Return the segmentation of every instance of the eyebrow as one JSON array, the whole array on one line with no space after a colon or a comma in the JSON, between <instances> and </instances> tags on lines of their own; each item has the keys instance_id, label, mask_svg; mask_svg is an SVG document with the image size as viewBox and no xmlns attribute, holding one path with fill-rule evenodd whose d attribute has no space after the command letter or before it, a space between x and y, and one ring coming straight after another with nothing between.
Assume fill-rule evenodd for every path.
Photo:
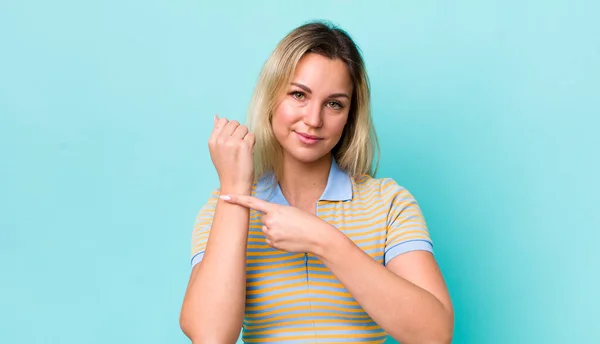
<instances>
[{"instance_id":1,"label":"eyebrow","mask_svg":"<svg viewBox=\"0 0 600 344\"><path fill-rule=\"evenodd\" d=\"M310 94L312 94L312 90L307 86L299 83L293 82L291 82L291 85L297 86L305 91ZM349 95L345 93L336 93L329 95L329 99L330 98L344 97L350 99Z\"/></svg>"}]
</instances>

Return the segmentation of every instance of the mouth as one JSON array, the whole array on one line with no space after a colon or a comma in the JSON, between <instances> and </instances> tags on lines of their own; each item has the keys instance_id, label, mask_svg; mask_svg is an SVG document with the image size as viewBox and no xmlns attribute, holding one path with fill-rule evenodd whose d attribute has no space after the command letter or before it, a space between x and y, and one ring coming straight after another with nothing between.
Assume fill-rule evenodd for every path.
<instances>
[{"instance_id":1,"label":"mouth","mask_svg":"<svg viewBox=\"0 0 600 344\"><path fill-rule=\"evenodd\" d=\"M296 134L300 141L306 144L314 144L322 140L323 138L316 136L303 133L295 132L294 133Z\"/></svg>"}]
</instances>

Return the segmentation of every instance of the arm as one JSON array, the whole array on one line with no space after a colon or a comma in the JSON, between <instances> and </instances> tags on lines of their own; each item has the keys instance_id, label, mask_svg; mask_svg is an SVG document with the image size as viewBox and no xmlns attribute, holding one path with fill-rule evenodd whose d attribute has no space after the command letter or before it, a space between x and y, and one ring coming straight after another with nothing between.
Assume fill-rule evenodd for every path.
<instances>
[{"instance_id":1,"label":"arm","mask_svg":"<svg viewBox=\"0 0 600 344\"><path fill-rule=\"evenodd\" d=\"M289 252L310 252L316 255L339 280L369 315L387 332L403 344L422 343L450 343L453 331L453 311L447 289L432 254L426 251L427 245L418 245L416 240L429 241L426 227L419 208L414 199L407 191L392 183L387 195L392 197L388 216L385 255L386 266L382 265L367 254L342 232L328 223L313 215L296 208L269 203L254 197L223 194L222 198L233 204L238 204L263 212L263 230L268 244L275 248Z\"/></svg>"},{"instance_id":2,"label":"arm","mask_svg":"<svg viewBox=\"0 0 600 344\"><path fill-rule=\"evenodd\" d=\"M218 199L216 193L212 199L212 208L202 215L210 220L198 236L200 246L206 244L202 261L194 266L185 295L180 316L180 327L194 344L205 343L235 343L240 333L244 313L246 284L246 257L249 222L249 209L235 204L229 204ZM209 140L209 147L211 158L219 176L221 192L232 193L251 194L254 175L253 160L254 135L238 122L215 116L213 132ZM195 248L201 252L202 248Z\"/></svg>"},{"instance_id":3,"label":"arm","mask_svg":"<svg viewBox=\"0 0 600 344\"><path fill-rule=\"evenodd\" d=\"M392 259L386 267L375 261L341 232L337 229L326 231L327 235L322 238L322 243L314 252L340 281L369 315L388 333L395 339L403 344L420 343L451 343L453 329L453 312L451 302L441 274L431 253L424 251L407 252Z\"/></svg>"},{"instance_id":4,"label":"arm","mask_svg":"<svg viewBox=\"0 0 600 344\"><path fill-rule=\"evenodd\" d=\"M212 226L202 261L194 266L185 295L180 317L180 325L183 331L194 343L235 343L239 336L244 313L246 282L246 250L249 221L249 209L218 200L216 207ZM237 192L250 195L251 187L244 190L233 190L223 189L222 192Z\"/></svg>"}]
</instances>

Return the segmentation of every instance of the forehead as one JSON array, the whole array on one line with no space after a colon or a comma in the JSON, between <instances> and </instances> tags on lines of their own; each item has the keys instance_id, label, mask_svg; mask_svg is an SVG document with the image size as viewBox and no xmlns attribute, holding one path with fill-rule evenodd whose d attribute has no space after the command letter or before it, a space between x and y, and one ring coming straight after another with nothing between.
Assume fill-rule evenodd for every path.
<instances>
[{"instance_id":1,"label":"forehead","mask_svg":"<svg viewBox=\"0 0 600 344\"><path fill-rule=\"evenodd\" d=\"M330 59L321 55L313 53L308 53L301 58L296 67L292 80L292 82L300 83L309 87L314 92L349 92L352 88L352 81L346 65L341 59Z\"/></svg>"}]
</instances>

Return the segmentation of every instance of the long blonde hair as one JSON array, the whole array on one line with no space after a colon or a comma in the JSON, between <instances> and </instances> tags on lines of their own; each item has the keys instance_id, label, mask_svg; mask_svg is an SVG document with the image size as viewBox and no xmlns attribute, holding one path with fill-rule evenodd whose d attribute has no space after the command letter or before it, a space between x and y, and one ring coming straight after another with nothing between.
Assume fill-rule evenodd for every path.
<instances>
[{"instance_id":1,"label":"long blonde hair","mask_svg":"<svg viewBox=\"0 0 600 344\"><path fill-rule=\"evenodd\" d=\"M246 120L249 130L255 133L256 139L254 159L255 163L255 175L260 178L267 172L273 172L277 179L281 179L282 169L282 147L276 139L271 126L271 118L281 96L289 86L299 61L306 53L316 53L331 59L340 59L346 64L353 83L353 93L347 122L339 142L332 150L332 154L339 166L351 176L357 178L365 174L375 176L379 158L379 147L370 112L370 87L363 59L357 46L345 31L328 23L319 21L305 24L288 33L279 43L264 65L255 88Z\"/></svg>"}]
</instances>

